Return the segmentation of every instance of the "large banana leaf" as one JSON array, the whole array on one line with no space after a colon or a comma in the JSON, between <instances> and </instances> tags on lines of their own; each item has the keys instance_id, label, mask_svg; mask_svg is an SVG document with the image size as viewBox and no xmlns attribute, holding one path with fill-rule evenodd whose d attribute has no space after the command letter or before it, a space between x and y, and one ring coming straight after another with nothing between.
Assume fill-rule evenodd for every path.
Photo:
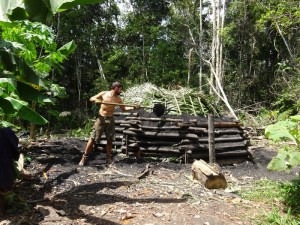
<instances>
[{"instance_id":1,"label":"large banana leaf","mask_svg":"<svg viewBox=\"0 0 300 225\"><path fill-rule=\"evenodd\" d=\"M14 14L16 14L17 13L12 11L18 11L18 9L25 7L22 1L23 0L4 0L0 1L0 21L10 22L8 16ZM24 15L23 15L24 17L26 16Z\"/></svg>"},{"instance_id":2,"label":"large banana leaf","mask_svg":"<svg viewBox=\"0 0 300 225\"><path fill-rule=\"evenodd\" d=\"M18 94L20 98L26 101L34 101L40 103L52 103L52 100L47 96L43 94L31 85L18 81L16 86Z\"/></svg>"},{"instance_id":3,"label":"large banana leaf","mask_svg":"<svg viewBox=\"0 0 300 225\"><path fill-rule=\"evenodd\" d=\"M28 19L33 21L37 21L45 23L47 17L56 13L56 12L60 12L68 9L78 5L87 4L100 3L105 0L0 0L0 21L9 22L15 20Z\"/></svg>"},{"instance_id":4,"label":"large banana leaf","mask_svg":"<svg viewBox=\"0 0 300 225\"><path fill-rule=\"evenodd\" d=\"M20 100L9 97L4 98L0 97L0 106L5 114L9 114L16 113L19 118L26 120L34 124L42 125L47 123L48 121L43 117L29 107L28 108L27 103Z\"/></svg>"},{"instance_id":5,"label":"large banana leaf","mask_svg":"<svg viewBox=\"0 0 300 225\"><path fill-rule=\"evenodd\" d=\"M2 70L6 70L12 72L13 72L16 77L17 80L20 80L26 83L29 83L35 86L35 87L42 88L45 86L43 81L35 71L29 66L28 66L24 60L20 58L16 55L12 53L15 48L13 43L2 40L0 42L0 71Z\"/></svg>"},{"instance_id":6,"label":"large banana leaf","mask_svg":"<svg viewBox=\"0 0 300 225\"><path fill-rule=\"evenodd\" d=\"M28 107L26 102L10 97L9 94L15 91L20 91L19 96L24 98L25 100L28 99L41 102L51 101L46 97L30 86L21 82L17 82L13 79L9 78L0 78L0 107L5 114L12 114L16 113L21 118L29 121L36 124L44 124L48 121L34 111L29 107Z\"/></svg>"}]
</instances>

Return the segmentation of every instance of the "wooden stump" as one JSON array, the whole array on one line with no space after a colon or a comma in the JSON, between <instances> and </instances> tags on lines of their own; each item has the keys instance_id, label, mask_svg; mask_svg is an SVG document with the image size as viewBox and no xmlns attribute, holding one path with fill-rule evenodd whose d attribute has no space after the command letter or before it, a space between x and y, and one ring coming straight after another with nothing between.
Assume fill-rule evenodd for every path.
<instances>
[{"instance_id":1,"label":"wooden stump","mask_svg":"<svg viewBox=\"0 0 300 225\"><path fill-rule=\"evenodd\" d=\"M224 176L220 171L220 169L216 166L211 166L204 161L202 160L197 160L192 164L192 168L193 178L198 180L203 183L204 186L209 189L218 189L220 188L225 189L227 185L227 182ZM213 164L216 165L218 164Z\"/></svg>"}]
</instances>

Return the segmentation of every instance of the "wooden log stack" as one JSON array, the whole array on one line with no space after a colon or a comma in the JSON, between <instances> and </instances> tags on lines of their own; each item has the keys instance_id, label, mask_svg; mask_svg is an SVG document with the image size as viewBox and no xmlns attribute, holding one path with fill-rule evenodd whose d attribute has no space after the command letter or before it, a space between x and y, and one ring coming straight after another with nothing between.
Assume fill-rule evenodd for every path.
<instances>
[{"instance_id":1,"label":"wooden log stack","mask_svg":"<svg viewBox=\"0 0 300 225\"><path fill-rule=\"evenodd\" d=\"M128 155L134 153L138 157L182 157L186 162L193 159L202 159L207 160L209 156L208 131L208 123L207 118L203 118L189 115L176 116L172 115L165 115L157 118L154 114L139 110L139 112L115 112L116 130L116 139L114 143L115 148ZM232 120L227 118L214 118L214 127L216 159L218 163L232 163L244 161L248 159L249 153L247 150L247 144L248 140L245 138L241 123ZM106 145L105 136L104 135L100 145Z\"/></svg>"}]
</instances>

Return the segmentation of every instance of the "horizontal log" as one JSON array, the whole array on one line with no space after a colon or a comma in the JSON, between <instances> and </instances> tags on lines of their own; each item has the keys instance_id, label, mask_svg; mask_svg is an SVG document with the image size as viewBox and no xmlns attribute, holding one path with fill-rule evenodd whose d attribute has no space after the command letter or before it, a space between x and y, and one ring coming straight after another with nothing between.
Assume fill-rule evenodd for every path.
<instances>
[{"instance_id":1,"label":"horizontal log","mask_svg":"<svg viewBox=\"0 0 300 225\"><path fill-rule=\"evenodd\" d=\"M162 132L144 132L138 133L140 132L135 132L127 130L124 130L123 133L129 135L143 137L151 137L168 138L189 138L196 139L199 137L195 134L180 134L176 133Z\"/></svg>"},{"instance_id":2,"label":"horizontal log","mask_svg":"<svg viewBox=\"0 0 300 225\"><path fill-rule=\"evenodd\" d=\"M133 112L128 112L118 111L120 112L116 111L115 111L113 115L116 116L127 116L125 117L131 116L129 117L137 116L135 117L139 116L139 113Z\"/></svg>"},{"instance_id":3,"label":"horizontal log","mask_svg":"<svg viewBox=\"0 0 300 225\"><path fill-rule=\"evenodd\" d=\"M190 144L186 144L184 145L180 145L177 147L181 150L190 150L195 151L199 150L197 151L202 150L208 150L208 145L199 145L201 144L195 145Z\"/></svg>"},{"instance_id":4,"label":"horizontal log","mask_svg":"<svg viewBox=\"0 0 300 225\"><path fill-rule=\"evenodd\" d=\"M137 120L129 120L131 121L123 120L115 120L115 123L118 124L122 125L125 124L123 125L128 124L133 125L137 125L141 124L141 121Z\"/></svg>"},{"instance_id":5,"label":"horizontal log","mask_svg":"<svg viewBox=\"0 0 300 225\"><path fill-rule=\"evenodd\" d=\"M216 128L220 128L235 127L239 127L243 126L243 124L238 122L233 122L219 121L221 122L215 121L214 123L214 127ZM206 128L207 124L208 123L197 123L198 126L205 126Z\"/></svg>"},{"instance_id":6,"label":"horizontal log","mask_svg":"<svg viewBox=\"0 0 300 225\"><path fill-rule=\"evenodd\" d=\"M139 150L143 152L162 152L177 153L181 153L181 151L177 148L172 148L174 149L167 147L138 147L140 148L132 147L128 146L127 149L130 151L135 151ZM124 147L123 145L122 149L126 149L125 145Z\"/></svg>"},{"instance_id":7,"label":"horizontal log","mask_svg":"<svg viewBox=\"0 0 300 225\"><path fill-rule=\"evenodd\" d=\"M214 131L215 134L242 134L244 133L243 129L239 128L241 127L236 127L234 128L216 128Z\"/></svg>"},{"instance_id":8,"label":"horizontal log","mask_svg":"<svg viewBox=\"0 0 300 225\"><path fill-rule=\"evenodd\" d=\"M181 128L186 128L186 129L192 126L197 126L197 121L191 122L189 122L181 121L176 124L176 125Z\"/></svg>"},{"instance_id":9,"label":"horizontal log","mask_svg":"<svg viewBox=\"0 0 300 225\"><path fill-rule=\"evenodd\" d=\"M207 133L208 132L207 128L197 127L189 127L186 129L193 132L202 133Z\"/></svg>"},{"instance_id":10,"label":"horizontal log","mask_svg":"<svg viewBox=\"0 0 300 225\"><path fill-rule=\"evenodd\" d=\"M229 142L240 141L244 140L244 138L240 136L236 136L234 137L219 137L215 138L215 142L217 143L218 142ZM201 143L204 143L208 142L208 137L202 137L197 140Z\"/></svg>"},{"instance_id":11,"label":"horizontal log","mask_svg":"<svg viewBox=\"0 0 300 225\"><path fill-rule=\"evenodd\" d=\"M182 153L165 152L141 152L141 157L143 157L148 158L146 157L162 158L171 157L182 158ZM129 155L133 155L134 154L135 156L135 153L133 152L128 152ZM126 153L126 150L122 150L122 153Z\"/></svg>"},{"instance_id":12,"label":"horizontal log","mask_svg":"<svg viewBox=\"0 0 300 225\"><path fill-rule=\"evenodd\" d=\"M115 140L122 140L124 136L122 132L121 134L116 133L115 136ZM106 140L106 135L104 134L102 135L100 140L103 141L101 140Z\"/></svg>"},{"instance_id":13,"label":"horizontal log","mask_svg":"<svg viewBox=\"0 0 300 225\"><path fill-rule=\"evenodd\" d=\"M230 148L242 147L246 149L247 147L244 141L239 141L241 142L232 142L220 143L216 143L215 146L216 150L220 150Z\"/></svg>"},{"instance_id":14,"label":"horizontal log","mask_svg":"<svg viewBox=\"0 0 300 225\"><path fill-rule=\"evenodd\" d=\"M143 117L127 117L128 120L133 119L137 119L141 121L145 121L160 122L179 122L183 121L183 119L173 118L162 118L164 117L159 118Z\"/></svg>"},{"instance_id":15,"label":"horizontal log","mask_svg":"<svg viewBox=\"0 0 300 225\"><path fill-rule=\"evenodd\" d=\"M220 152L216 151L216 157L221 157L242 156L248 156L249 154L250 153L246 150L240 149L242 150L237 150L225 152ZM201 158L205 157L205 158L209 156L209 153L207 152L200 152L194 153L194 151L191 155L195 158Z\"/></svg>"},{"instance_id":16,"label":"horizontal log","mask_svg":"<svg viewBox=\"0 0 300 225\"><path fill-rule=\"evenodd\" d=\"M244 148L246 149L247 147L243 140L239 142L230 142L220 143L216 143L215 146L216 151L218 151L230 148ZM209 148L209 144L182 144L178 146L181 149L201 150L208 150Z\"/></svg>"},{"instance_id":17,"label":"horizontal log","mask_svg":"<svg viewBox=\"0 0 300 225\"><path fill-rule=\"evenodd\" d=\"M116 134L117 132L122 133L124 132L122 131L126 128L117 126L116 125L115 130Z\"/></svg>"},{"instance_id":18,"label":"horizontal log","mask_svg":"<svg viewBox=\"0 0 300 225\"><path fill-rule=\"evenodd\" d=\"M235 127L239 127L243 126L243 124L239 122L223 121L215 121L214 123L214 127L217 128L226 128ZM181 121L177 124L180 127L198 127L207 128L208 126L208 122L206 121L194 121L194 123L193 124L191 119L189 122L185 123Z\"/></svg>"},{"instance_id":19,"label":"horizontal log","mask_svg":"<svg viewBox=\"0 0 300 225\"><path fill-rule=\"evenodd\" d=\"M177 130L162 129L158 128L156 130L155 128L152 132L161 133L161 132L168 133L177 133L181 134L184 133L188 133L188 132L184 130L179 130L177 127ZM130 127L125 130L132 131L138 133L143 133L148 131L150 130L145 130L140 127L134 128L135 127ZM149 131L151 132L151 130Z\"/></svg>"},{"instance_id":20,"label":"horizontal log","mask_svg":"<svg viewBox=\"0 0 300 225\"><path fill-rule=\"evenodd\" d=\"M156 140L158 141L154 140L133 140L129 139L128 142L131 143L136 143L142 145L149 145L158 146L156 145L160 146L167 145L170 146L177 145L181 144L177 141L164 141Z\"/></svg>"},{"instance_id":21,"label":"horizontal log","mask_svg":"<svg viewBox=\"0 0 300 225\"><path fill-rule=\"evenodd\" d=\"M214 130L214 133L217 134L242 134L244 133L242 129L237 128L237 129L218 128ZM195 133L202 133L207 134L208 132L207 128L197 127L188 127L188 129L186 130L188 130Z\"/></svg>"},{"instance_id":22,"label":"horizontal log","mask_svg":"<svg viewBox=\"0 0 300 225\"><path fill-rule=\"evenodd\" d=\"M100 142L95 144L97 146L106 146L107 142L106 140L101 140ZM125 144L121 141L114 141L113 144L113 146L122 146Z\"/></svg>"},{"instance_id":23,"label":"horizontal log","mask_svg":"<svg viewBox=\"0 0 300 225\"><path fill-rule=\"evenodd\" d=\"M180 129L176 126L149 126L141 125L141 127L140 125L141 129L146 130L178 130Z\"/></svg>"}]
</instances>

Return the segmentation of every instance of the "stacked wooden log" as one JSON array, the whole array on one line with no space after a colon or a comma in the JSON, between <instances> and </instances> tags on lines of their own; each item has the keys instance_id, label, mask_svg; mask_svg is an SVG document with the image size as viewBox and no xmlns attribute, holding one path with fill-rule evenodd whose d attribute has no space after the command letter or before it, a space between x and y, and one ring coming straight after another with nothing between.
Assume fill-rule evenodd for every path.
<instances>
[{"instance_id":1,"label":"stacked wooden log","mask_svg":"<svg viewBox=\"0 0 300 225\"><path fill-rule=\"evenodd\" d=\"M134 152L137 157L183 157L186 161L190 159L208 159L209 155L208 146L208 123L207 119L189 115L183 116L165 115L161 117L156 117L153 113L141 112L137 113L127 113L115 112L116 130L116 139L114 143L115 147L128 155ZM249 154L247 150L247 141L244 135L241 123L229 119L221 118L215 118L214 126L216 158L218 162L239 161L243 161L247 159ZM101 143L105 144L105 140Z\"/></svg>"}]
</instances>

